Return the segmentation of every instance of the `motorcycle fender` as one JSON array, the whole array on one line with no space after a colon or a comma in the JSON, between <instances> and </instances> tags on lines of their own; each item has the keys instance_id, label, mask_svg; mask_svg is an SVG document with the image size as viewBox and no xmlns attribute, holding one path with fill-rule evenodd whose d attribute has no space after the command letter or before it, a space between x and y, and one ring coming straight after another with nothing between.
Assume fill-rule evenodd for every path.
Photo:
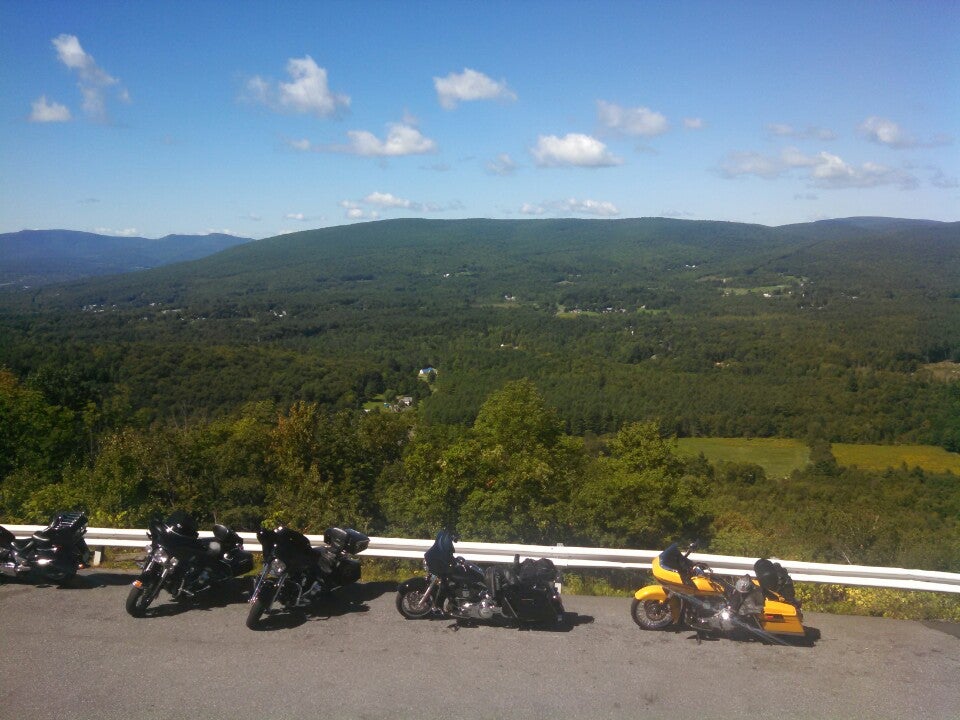
<instances>
[{"instance_id":1,"label":"motorcycle fender","mask_svg":"<svg viewBox=\"0 0 960 720\"><path fill-rule=\"evenodd\" d=\"M673 619L675 623L680 621L680 602L677 597L668 594L662 586L658 585L650 585L639 589L635 592L634 597L637 601L655 600L661 602L669 602Z\"/></svg>"},{"instance_id":2,"label":"motorcycle fender","mask_svg":"<svg viewBox=\"0 0 960 720\"><path fill-rule=\"evenodd\" d=\"M663 602L668 600L668 596L664 588L659 585L650 585L639 589L634 593L634 598L641 601L646 600L657 600Z\"/></svg>"},{"instance_id":3,"label":"motorcycle fender","mask_svg":"<svg viewBox=\"0 0 960 720\"><path fill-rule=\"evenodd\" d=\"M422 577L417 577L406 581L398 587L398 592L403 593L409 590L415 590L422 591L426 589L428 582L426 578Z\"/></svg>"}]
</instances>

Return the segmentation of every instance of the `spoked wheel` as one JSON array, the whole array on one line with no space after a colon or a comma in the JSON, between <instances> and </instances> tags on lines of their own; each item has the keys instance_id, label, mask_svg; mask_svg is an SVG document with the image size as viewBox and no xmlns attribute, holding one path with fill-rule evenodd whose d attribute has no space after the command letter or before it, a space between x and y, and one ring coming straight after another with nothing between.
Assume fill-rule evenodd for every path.
<instances>
[{"instance_id":1,"label":"spoked wheel","mask_svg":"<svg viewBox=\"0 0 960 720\"><path fill-rule=\"evenodd\" d=\"M250 606L246 620L246 625L249 629L254 630L260 629L260 621L263 615L271 606L276 597L278 590L271 582L265 582L260 586L259 591L256 595L250 602Z\"/></svg>"},{"instance_id":2,"label":"spoked wheel","mask_svg":"<svg viewBox=\"0 0 960 720\"><path fill-rule=\"evenodd\" d=\"M141 618L145 616L147 609L158 593L160 578L158 577L144 582L139 585L132 586L126 600L125 609L131 616Z\"/></svg>"},{"instance_id":3,"label":"spoked wheel","mask_svg":"<svg viewBox=\"0 0 960 720\"><path fill-rule=\"evenodd\" d=\"M642 628L646 630L657 630L667 628L672 622L672 615L669 601L662 601L653 599L645 600L634 599L631 608L631 615L634 621Z\"/></svg>"},{"instance_id":4,"label":"spoked wheel","mask_svg":"<svg viewBox=\"0 0 960 720\"><path fill-rule=\"evenodd\" d=\"M401 615L408 619L421 619L426 617L432 612L433 604L429 599L421 603L425 589L412 589L404 591L398 592L396 599L396 606Z\"/></svg>"}]
</instances>

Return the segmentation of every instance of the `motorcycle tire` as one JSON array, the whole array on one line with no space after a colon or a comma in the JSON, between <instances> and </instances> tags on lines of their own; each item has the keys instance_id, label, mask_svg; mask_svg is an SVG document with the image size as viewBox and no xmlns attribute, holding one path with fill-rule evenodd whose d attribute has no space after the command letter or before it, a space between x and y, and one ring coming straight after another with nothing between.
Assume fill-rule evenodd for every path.
<instances>
[{"instance_id":1,"label":"motorcycle tire","mask_svg":"<svg viewBox=\"0 0 960 720\"><path fill-rule=\"evenodd\" d=\"M417 606L423 595L425 589L410 588L404 592L398 592L396 599L396 608L405 619L421 619L430 615L433 609L433 603L429 602L425 603L422 609Z\"/></svg>"},{"instance_id":2,"label":"motorcycle tire","mask_svg":"<svg viewBox=\"0 0 960 720\"><path fill-rule=\"evenodd\" d=\"M643 629L648 630L658 630L663 629L671 625L673 621L670 603L665 601L653 600L640 600L634 599L631 608L631 615L635 623Z\"/></svg>"},{"instance_id":3,"label":"motorcycle tire","mask_svg":"<svg viewBox=\"0 0 960 720\"><path fill-rule=\"evenodd\" d=\"M126 600L125 606L127 613L133 617L140 618L145 617L148 608L158 593L159 589L160 578L156 577L145 582L139 587L135 585L131 587Z\"/></svg>"},{"instance_id":4,"label":"motorcycle tire","mask_svg":"<svg viewBox=\"0 0 960 720\"><path fill-rule=\"evenodd\" d=\"M260 628L260 621L263 614L271 607L274 597L277 593L277 588L271 583L265 583L260 588L259 594L250 601L250 606L246 620L246 626L252 630L256 630Z\"/></svg>"}]
</instances>

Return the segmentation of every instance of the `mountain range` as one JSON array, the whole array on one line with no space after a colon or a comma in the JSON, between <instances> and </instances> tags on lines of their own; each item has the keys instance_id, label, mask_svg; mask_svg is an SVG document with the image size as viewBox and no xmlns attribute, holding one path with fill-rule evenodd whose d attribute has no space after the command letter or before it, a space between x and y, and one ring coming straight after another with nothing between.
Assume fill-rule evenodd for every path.
<instances>
[{"instance_id":1,"label":"mountain range","mask_svg":"<svg viewBox=\"0 0 960 720\"><path fill-rule=\"evenodd\" d=\"M121 237L67 230L24 230L17 232L0 234L0 285L10 284L35 286L81 279L85 277L123 273L197 259L239 244L250 242L250 239L217 233L202 235L170 235L157 239L138 237Z\"/></svg>"}]
</instances>

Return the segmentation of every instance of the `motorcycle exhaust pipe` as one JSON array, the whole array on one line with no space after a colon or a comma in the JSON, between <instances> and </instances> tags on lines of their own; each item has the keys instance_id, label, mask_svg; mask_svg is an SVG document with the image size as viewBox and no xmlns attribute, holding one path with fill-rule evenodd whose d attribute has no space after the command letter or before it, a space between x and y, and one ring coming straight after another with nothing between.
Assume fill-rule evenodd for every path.
<instances>
[{"instance_id":1,"label":"motorcycle exhaust pipe","mask_svg":"<svg viewBox=\"0 0 960 720\"><path fill-rule=\"evenodd\" d=\"M0 574L9 577L16 578L18 575L16 569L16 565L12 563L2 563L0 566Z\"/></svg>"}]
</instances>

